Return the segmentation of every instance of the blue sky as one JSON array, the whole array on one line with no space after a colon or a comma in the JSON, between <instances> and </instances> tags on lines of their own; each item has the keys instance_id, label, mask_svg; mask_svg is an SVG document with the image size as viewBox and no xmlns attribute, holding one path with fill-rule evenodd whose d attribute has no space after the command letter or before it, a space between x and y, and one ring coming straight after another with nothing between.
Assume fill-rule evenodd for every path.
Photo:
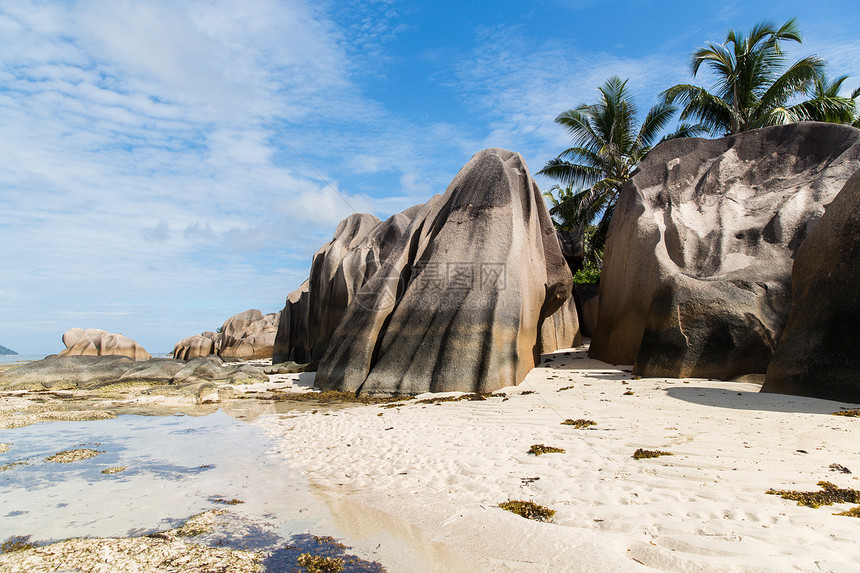
<instances>
[{"instance_id":1,"label":"blue sky","mask_svg":"<svg viewBox=\"0 0 860 573\"><path fill-rule=\"evenodd\" d=\"M689 54L707 40L722 41L729 27L745 31L762 18L782 22L797 15L806 40L788 49L791 59L814 53L830 61L830 75L850 74L846 89L860 86L860 9L849 1L704 3L688 2L557 0L495 3L369 1L343 2L252 0L193 2L103 0L74 2L0 1L0 201L0 344L26 354L60 351L62 332L72 327L94 327L127 334L153 352L168 352L179 338L219 326L227 317L252 307L273 313L306 276L312 254L329 239L338 221L356 209L385 217L444 190L459 168L478 150L496 145L523 153L533 173L566 146L565 132L551 121L560 111L595 100L596 87L613 74L627 79L643 113L666 86L689 81ZM308 160L309 167L280 137ZM537 178L545 190L552 182Z\"/></svg>"}]
</instances>

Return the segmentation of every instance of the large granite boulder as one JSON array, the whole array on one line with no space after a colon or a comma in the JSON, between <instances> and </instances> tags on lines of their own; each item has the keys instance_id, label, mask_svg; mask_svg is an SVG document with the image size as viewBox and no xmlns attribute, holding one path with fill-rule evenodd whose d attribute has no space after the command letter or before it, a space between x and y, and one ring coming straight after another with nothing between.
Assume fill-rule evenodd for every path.
<instances>
[{"instance_id":1,"label":"large granite boulder","mask_svg":"<svg viewBox=\"0 0 860 573\"><path fill-rule=\"evenodd\" d=\"M414 210L408 210L382 221L371 215L355 214L342 221L335 232L333 240L318 251L314 256L309 279L299 289L288 295L275 342L274 363L293 361L300 363L318 362L328 348L329 341L346 309L354 299L356 294L377 271L405 231L411 220L409 214Z\"/></svg>"},{"instance_id":2,"label":"large granite boulder","mask_svg":"<svg viewBox=\"0 0 860 573\"><path fill-rule=\"evenodd\" d=\"M809 122L755 130L715 140L685 139L668 141L653 149L623 188L610 227L599 293L599 320L590 347L590 356L611 363L634 364L634 372L644 376L708 377L728 379L744 374L765 372L789 315L791 265L794 254L825 208L860 165L860 130L847 126Z\"/></svg>"},{"instance_id":3,"label":"large granite boulder","mask_svg":"<svg viewBox=\"0 0 860 573\"><path fill-rule=\"evenodd\" d=\"M225 360L250 360L272 358L273 350L280 313L272 313L263 315L261 311L256 309L251 309L227 319L214 343L215 353Z\"/></svg>"},{"instance_id":4,"label":"large granite boulder","mask_svg":"<svg viewBox=\"0 0 860 573\"><path fill-rule=\"evenodd\" d=\"M827 207L826 212L799 247L793 266L790 316L769 366L762 391L808 396L860 404L860 171L858 171Z\"/></svg>"},{"instance_id":5,"label":"large granite boulder","mask_svg":"<svg viewBox=\"0 0 860 573\"><path fill-rule=\"evenodd\" d=\"M572 231L568 231L557 229L556 231L561 247L563 255L572 273L575 273L582 268L585 255L584 234L582 229Z\"/></svg>"},{"instance_id":6,"label":"large granite boulder","mask_svg":"<svg viewBox=\"0 0 860 573\"><path fill-rule=\"evenodd\" d=\"M223 366L222 361L214 356L199 358L188 361L157 358L145 361L136 361L124 356L96 356L88 355L64 357L53 355L42 360L24 364L0 373L0 389L8 390L31 389L91 389L118 383L182 386L205 383L242 384L268 381L268 377L259 369L248 365Z\"/></svg>"},{"instance_id":7,"label":"large granite boulder","mask_svg":"<svg viewBox=\"0 0 860 573\"><path fill-rule=\"evenodd\" d=\"M66 349L59 353L59 356L125 356L135 360L148 360L152 357L143 347L133 340L121 334L109 333L105 330L72 328L65 333L62 339Z\"/></svg>"},{"instance_id":8,"label":"large granite boulder","mask_svg":"<svg viewBox=\"0 0 860 573\"><path fill-rule=\"evenodd\" d=\"M181 360L190 360L196 358L208 356L215 353L215 343L218 337L216 333L209 331L187 337L175 344L173 352L173 357Z\"/></svg>"},{"instance_id":9,"label":"large granite boulder","mask_svg":"<svg viewBox=\"0 0 860 573\"><path fill-rule=\"evenodd\" d=\"M252 309L227 318L218 334L209 331L187 337L176 343L173 353L174 359L189 360L214 354L226 360L234 361L272 358L280 313L263 314L260 310Z\"/></svg>"},{"instance_id":10,"label":"large granite boulder","mask_svg":"<svg viewBox=\"0 0 860 573\"><path fill-rule=\"evenodd\" d=\"M317 387L373 394L414 394L429 391L488 391L519 383L541 358L540 328L543 321L557 311L569 296L573 281L542 196L521 155L501 149L489 149L476 154L455 178L444 194L409 212L412 220L381 265L347 307L335 329L316 376Z\"/></svg>"},{"instance_id":11,"label":"large granite boulder","mask_svg":"<svg viewBox=\"0 0 860 573\"><path fill-rule=\"evenodd\" d=\"M273 348L273 365L287 362L310 363L310 358L307 321L309 316L308 302L309 298L309 282L307 279L300 287L288 295L278 323L278 328Z\"/></svg>"}]
</instances>

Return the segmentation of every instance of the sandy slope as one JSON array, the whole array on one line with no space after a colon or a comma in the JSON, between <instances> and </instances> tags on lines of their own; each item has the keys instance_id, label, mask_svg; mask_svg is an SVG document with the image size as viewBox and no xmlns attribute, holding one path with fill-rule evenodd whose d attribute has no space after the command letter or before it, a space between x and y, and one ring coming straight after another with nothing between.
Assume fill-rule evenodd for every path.
<instances>
[{"instance_id":1,"label":"sandy slope","mask_svg":"<svg viewBox=\"0 0 860 573\"><path fill-rule=\"evenodd\" d=\"M697 380L631 379L630 373L590 359L582 348L552 355L553 360L532 371L519 387L506 389L509 398L387 408L368 406L334 412L259 419L271 432L282 435L283 452L305 469L336 512L339 525L353 535L366 535L368 547L385 537L406 545L421 561L395 564L390 570L421 571L860 571L860 519L832 515L849 507L842 505L810 509L765 493L769 488L815 490L819 479L860 489L860 419L829 415L852 405L806 398L759 394L756 384ZM497 508L506 499L528 499L558 511L552 523L536 523ZM638 447L671 451L675 455L635 461L632 454ZM535 442L564 448L567 453L536 456L525 453ZM565 418L587 418L598 424L580 431L559 423ZM854 474L831 471L830 464L841 464Z\"/></svg>"}]
</instances>

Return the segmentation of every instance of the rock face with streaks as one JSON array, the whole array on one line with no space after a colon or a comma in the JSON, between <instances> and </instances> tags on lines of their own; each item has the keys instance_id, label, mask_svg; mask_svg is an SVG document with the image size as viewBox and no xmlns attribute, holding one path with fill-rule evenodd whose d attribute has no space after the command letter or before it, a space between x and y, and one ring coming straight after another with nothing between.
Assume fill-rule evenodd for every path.
<instances>
[{"instance_id":1,"label":"rock face with streaks","mask_svg":"<svg viewBox=\"0 0 860 573\"><path fill-rule=\"evenodd\" d=\"M343 312L320 364L316 379L318 387L373 394L415 394L428 391L489 391L519 383L541 358L540 326L564 304L572 289L572 278L540 191L520 155L503 149L489 149L476 154L454 179L445 194L409 211L410 222L377 269Z\"/></svg>"},{"instance_id":2,"label":"rock face with streaks","mask_svg":"<svg viewBox=\"0 0 860 573\"><path fill-rule=\"evenodd\" d=\"M58 356L125 356L135 360L148 360L152 357L143 347L133 340L121 334L109 333L105 330L72 328L65 333L62 339L66 349L59 353Z\"/></svg>"},{"instance_id":3,"label":"rock face with streaks","mask_svg":"<svg viewBox=\"0 0 860 573\"><path fill-rule=\"evenodd\" d=\"M770 362L762 391L807 396L847 402L860 402L860 293L860 171L858 171L827 207L825 214L802 243L793 264L790 315L773 358Z\"/></svg>"},{"instance_id":4,"label":"rock face with streaks","mask_svg":"<svg viewBox=\"0 0 860 573\"><path fill-rule=\"evenodd\" d=\"M792 259L806 236L851 175L860 167L860 130L840 125L809 122L750 131L714 140L684 139L667 141L653 150L640 165L638 171L623 187L609 231L599 295L599 319L588 355L611 363L634 364L634 373L645 376L704 377L728 379L744 374L765 372L789 315Z\"/></svg>"},{"instance_id":5,"label":"rock face with streaks","mask_svg":"<svg viewBox=\"0 0 860 573\"><path fill-rule=\"evenodd\" d=\"M410 223L409 210L382 221L368 214L354 214L340 223L332 240L314 255L309 279L298 289L287 297L276 339L273 363L292 361L300 363L318 362L327 350L330 339L347 308L361 289L378 270Z\"/></svg>"},{"instance_id":6,"label":"rock face with streaks","mask_svg":"<svg viewBox=\"0 0 860 573\"><path fill-rule=\"evenodd\" d=\"M581 346L583 342L577 310L575 297L572 293L557 311L545 319L540 330L541 351L545 354L561 349Z\"/></svg>"}]
</instances>

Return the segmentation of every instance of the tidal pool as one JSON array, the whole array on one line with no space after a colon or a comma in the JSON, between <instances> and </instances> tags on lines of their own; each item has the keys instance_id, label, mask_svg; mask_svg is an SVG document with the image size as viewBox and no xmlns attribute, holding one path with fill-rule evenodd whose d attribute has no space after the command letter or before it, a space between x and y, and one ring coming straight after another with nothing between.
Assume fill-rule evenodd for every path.
<instances>
[{"instance_id":1,"label":"tidal pool","mask_svg":"<svg viewBox=\"0 0 860 573\"><path fill-rule=\"evenodd\" d=\"M311 493L306 478L278 453L276 440L253 425L235 419L220 411L206 416L175 415L167 416L121 415L112 420L43 423L0 432L0 443L10 444L0 456L0 541L20 536L30 536L30 542L41 544L74 537L131 537L173 528L189 517L211 509L228 509L223 525L202 540L213 545L263 552L267 571L291 570L288 560L298 555L298 548L313 552L320 541L312 535L331 536L351 545L332 524L331 510ZM45 461L62 450L94 449L99 455L66 463ZM381 571L380 564L358 560L345 571ZM381 547L361 559L383 559L387 548Z\"/></svg>"}]
</instances>

